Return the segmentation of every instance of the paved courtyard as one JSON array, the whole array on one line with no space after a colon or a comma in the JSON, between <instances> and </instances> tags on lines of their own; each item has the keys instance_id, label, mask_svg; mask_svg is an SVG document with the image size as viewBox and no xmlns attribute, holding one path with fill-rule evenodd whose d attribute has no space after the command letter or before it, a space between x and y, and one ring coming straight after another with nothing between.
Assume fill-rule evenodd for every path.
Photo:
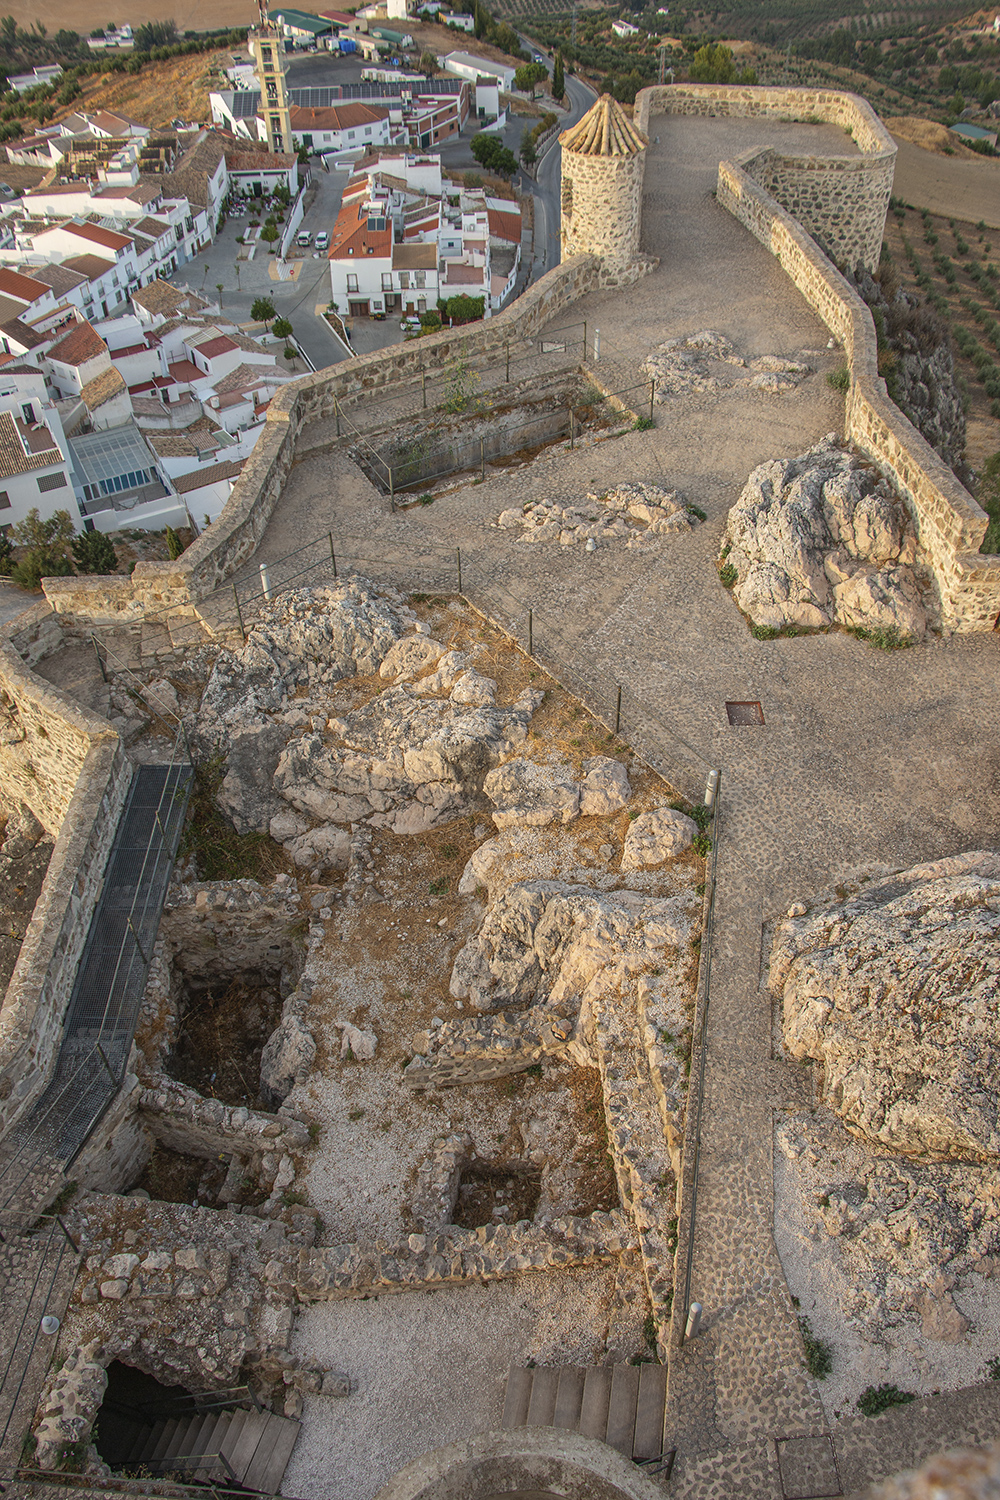
<instances>
[{"instance_id":1,"label":"paved courtyard","mask_svg":"<svg viewBox=\"0 0 1000 1500\"><path fill-rule=\"evenodd\" d=\"M862 866L911 863L996 843L1000 793L1000 727L992 710L1000 646L996 634L936 639L909 650L883 654L841 633L756 642L719 582L715 565L724 518L750 470L764 459L796 455L843 422L842 401L824 380L843 355L827 346L827 332L763 248L715 203L716 163L764 141L800 150L844 150L842 133L827 126L673 118L652 120L644 218L645 248L660 257L659 269L628 291L591 294L559 319L601 328L601 380L617 389L636 383L643 356L664 339L709 328L725 333L745 356L772 353L805 358L815 370L796 391L780 396L744 391L686 396L657 408L655 429L569 452L551 449L526 470L494 472L431 505L395 514L341 452L317 446L332 439L329 425L303 435L303 452L255 560L274 559L331 529L340 552L362 559L376 576L439 579L460 547L467 587L525 634L527 609L534 608L534 640L610 697L618 682L648 702L664 722L664 749L695 787L709 766L722 767L721 833L702 1152L691 1293L705 1307L705 1326L671 1366L668 1440L679 1448L670 1494L686 1496L781 1496L778 1444L828 1433L817 1389L803 1369L797 1321L773 1240L772 1122L774 1109L811 1103L811 1079L773 1055L770 1004L760 987L765 922ZM674 486L707 513L707 522L651 551L525 547L490 525L501 511L532 497L580 498L627 478ZM957 1436L959 1416L933 1423L920 1405L917 1415L892 1414L893 1458L885 1460L866 1429L838 1428L838 1458L853 1487L921 1454L944 1433ZM724 704L731 699L760 701L764 727L730 728Z\"/></svg>"}]
</instances>

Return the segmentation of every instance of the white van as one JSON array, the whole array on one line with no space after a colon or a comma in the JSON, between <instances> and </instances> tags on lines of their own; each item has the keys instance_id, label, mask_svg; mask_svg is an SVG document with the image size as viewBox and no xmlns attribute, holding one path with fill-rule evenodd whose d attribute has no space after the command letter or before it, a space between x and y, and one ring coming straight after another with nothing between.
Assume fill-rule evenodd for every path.
<instances>
[{"instance_id":1,"label":"white van","mask_svg":"<svg viewBox=\"0 0 1000 1500\"><path fill-rule=\"evenodd\" d=\"M302 231L297 235L296 242L297 246L303 248L307 248L311 245L312 237L311 232L307 231Z\"/></svg>"},{"instance_id":2,"label":"white van","mask_svg":"<svg viewBox=\"0 0 1000 1500\"><path fill-rule=\"evenodd\" d=\"M316 250L324 250L329 247L330 239L330 234L326 231L320 231L316 236L314 244Z\"/></svg>"}]
</instances>

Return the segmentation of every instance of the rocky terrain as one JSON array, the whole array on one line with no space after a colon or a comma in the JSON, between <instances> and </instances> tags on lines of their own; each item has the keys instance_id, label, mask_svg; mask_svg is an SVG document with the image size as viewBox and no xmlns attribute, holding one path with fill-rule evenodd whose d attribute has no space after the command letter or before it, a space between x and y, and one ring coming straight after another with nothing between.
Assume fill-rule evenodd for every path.
<instances>
[{"instance_id":1,"label":"rocky terrain","mask_svg":"<svg viewBox=\"0 0 1000 1500\"><path fill-rule=\"evenodd\" d=\"M836 625L867 631L885 631L902 643L922 640L933 607L922 571L917 570L917 542L903 504L880 475L842 447L832 434L809 451L790 461L774 460L756 467L729 513L721 554L723 581L731 586L736 603L754 625L778 631L790 627L818 629Z\"/></svg>"},{"instance_id":2,"label":"rocky terrain","mask_svg":"<svg viewBox=\"0 0 1000 1500\"><path fill-rule=\"evenodd\" d=\"M966 420L962 394L957 385L953 352L947 328L927 304L897 286L892 264L881 266L875 278L861 265L849 279L871 310L884 352L880 357L879 368L894 401L968 488L974 478L965 460Z\"/></svg>"},{"instance_id":3,"label":"rocky terrain","mask_svg":"<svg viewBox=\"0 0 1000 1500\"><path fill-rule=\"evenodd\" d=\"M1 840L0 845L0 1000L6 989L17 962L26 930L42 888L53 847L53 841L27 807L20 804L8 810L0 809Z\"/></svg>"},{"instance_id":4,"label":"rocky terrain","mask_svg":"<svg viewBox=\"0 0 1000 1500\"><path fill-rule=\"evenodd\" d=\"M500 514L496 525L504 529L521 529L519 541L528 545L549 544L568 546L581 543L592 551L598 544L623 540L632 548L654 545L657 538L675 536L688 530L700 516L687 507L675 492L645 483L622 484L606 494L588 494L585 502L567 506L547 499L526 502L521 509L509 509Z\"/></svg>"},{"instance_id":5,"label":"rocky terrain","mask_svg":"<svg viewBox=\"0 0 1000 1500\"><path fill-rule=\"evenodd\" d=\"M777 927L770 962L769 985L782 1004L784 1044L794 1058L812 1057L822 1068L821 1097L853 1131L875 1144L912 1156L993 1163L1000 1154L998 1107L1000 1068L996 1023L996 999L1000 960L1000 857L988 852L960 855L863 885L854 896L815 910L796 909Z\"/></svg>"},{"instance_id":6,"label":"rocky terrain","mask_svg":"<svg viewBox=\"0 0 1000 1500\"><path fill-rule=\"evenodd\" d=\"M797 904L775 928L768 983L779 1007L784 1048L793 1059L813 1062L818 1109L778 1118L775 1141L775 1228L783 1265L815 1335L831 1343L834 1372L822 1395L830 1408L852 1404L861 1388L889 1381L911 1390L949 1389L979 1381L1000 1335L1000 1302L994 1281L1000 1269L1000 1192L996 1178L998 1065L996 1038L997 926L1000 916L1000 857L991 852L973 852L870 880L807 909Z\"/></svg>"},{"instance_id":7,"label":"rocky terrain","mask_svg":"<svg viewBox=\"0 0 1000 1500\"><path fill-rule=\"evenodd\" d=\"M642 371L654 384L654 399L659 405L671 398L695 394L716 394L739 386L775 394L793 389L811 370L808 364L776 355L765 355L747 360L740 356L729 339L714 330L705 330L690 336L668 340L643 362Z\"/></svg>"}]
</instances>

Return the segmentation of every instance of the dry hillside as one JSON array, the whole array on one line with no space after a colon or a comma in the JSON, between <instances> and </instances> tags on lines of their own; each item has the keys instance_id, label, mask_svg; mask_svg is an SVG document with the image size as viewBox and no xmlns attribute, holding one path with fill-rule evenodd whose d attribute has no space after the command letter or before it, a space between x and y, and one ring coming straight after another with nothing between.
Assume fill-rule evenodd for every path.
<instances>
[{"instance_id":1,"label":"dry hillside","mask_svg":"<svg viewBox=\"0 0 1000 1500\"><path fill-rule=\"evenodd\" d=\"M73 29L83 35L111 22L136 26L148 21L174 19L179 30L231 27L250 25L258 13L254 0L216 0L208 12L194 0L136 0L125 10L117 10L112 6L94 4L91 0L84 7L70 0L17 0L4 9L14 16L19 25L30 28L37 19L44 24L50 35L61 28Z\"/></svg>"},{"instance_id":2,"label":"dry hillside","mask_svg":"<svg viewBox=\"0 0 1000 1500\"><path fill-rule=\"evenodd\" d=\"M210 120L209 90L223 86L217 76L218 70L231 62L230 50L178 57L146 66L140 74L99 74L83 80L83 93L67 108L57 111L56 118L78 109L95 110L105 108L119 111L155 129L168 128L173 119L205 122Z\"/></svg>"}]
</instances>

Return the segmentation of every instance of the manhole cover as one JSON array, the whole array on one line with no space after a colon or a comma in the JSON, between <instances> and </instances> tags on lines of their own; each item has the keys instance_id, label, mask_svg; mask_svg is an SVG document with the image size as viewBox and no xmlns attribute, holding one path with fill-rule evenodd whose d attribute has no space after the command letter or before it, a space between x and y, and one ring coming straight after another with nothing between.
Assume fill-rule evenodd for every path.
<instances>
[{"instance_id":1,"label":"manhole cover","mask_svg":"<svg viewBox=\"0 0 1000 1500\"><path fill-rule=\"evenodd\" d=\"M726 711L730 725L737 726L759 726L764 725L764 717L760 702L746 701L726 702Z\"/></svg>"}]
</instances>

